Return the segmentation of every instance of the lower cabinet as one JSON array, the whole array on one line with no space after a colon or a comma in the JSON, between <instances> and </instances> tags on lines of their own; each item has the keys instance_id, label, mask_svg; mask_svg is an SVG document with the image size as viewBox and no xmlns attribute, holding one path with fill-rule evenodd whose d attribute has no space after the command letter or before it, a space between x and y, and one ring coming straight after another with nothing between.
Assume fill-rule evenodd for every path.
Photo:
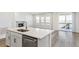
<instances>
[{"instance_id":1,"label":"lower cabinet","mask_svg":"<svg viewBox=\"0 0 79 59\"><path fill-rule=\"evenodd\" d=\"M17 45L17 37L16 39L15 35L11 35L11 47L16 47Z\"/></svg>"},{"instance_id":2,"label":"lower cabinet","mask_svg":"<svg viewBox=\"0 0 79 59\"><path fill-rule=\"evenodd\" d=\"M11 33L12 32L8 31L6 33L6 44L7 46L11 46Z\"/></svg>"},{"instance_id":3,"label":"lower cabinet","mask_svg":"<svg viewBox=\"0 0 79 59\"><path fill-rule=\"evenodd\" d=\"M14 32L8 31L6 33L6 45L12 47L22 47L22 35Z\"/></svg>"},{"instance_id":4,"label":"lower cabinet","mask_svg":"<svg viewBox=\"0 0 79 59\"><path fill-rule=\"evenodd\" d=\"M11 47L22 47L22 35L14 32L11 32Z\"/></svg>"}]
</instances>

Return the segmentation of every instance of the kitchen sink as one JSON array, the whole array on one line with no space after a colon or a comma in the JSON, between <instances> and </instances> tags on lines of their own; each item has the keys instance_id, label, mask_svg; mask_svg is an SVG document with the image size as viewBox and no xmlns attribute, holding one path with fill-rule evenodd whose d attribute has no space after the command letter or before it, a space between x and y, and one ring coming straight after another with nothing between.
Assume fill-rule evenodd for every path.
<instances>
[{"instance_id":1,"label":"kitchen sink","mask_svg":"<svg viewBox=\"0 0 79 59\"><path fill-rule=\"evenodd\" d=\"M17 31L24 32L30 31L26 29L17 29Z\"/></svg>"}]
</instances>

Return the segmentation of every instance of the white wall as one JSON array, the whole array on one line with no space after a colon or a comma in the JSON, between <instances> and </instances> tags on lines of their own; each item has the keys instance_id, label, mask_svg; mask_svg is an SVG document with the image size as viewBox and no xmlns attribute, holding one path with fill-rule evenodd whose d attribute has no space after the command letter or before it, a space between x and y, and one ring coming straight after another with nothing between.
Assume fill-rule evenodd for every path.
<instances>
[{"instance_id":1,"label":"white wall","mask_svg":"<svg viewBox=\"0 0 79 59\"><path fill-rule=\"evenodd\" d=\"M52 21L53 19L53 28L54 30L58 30L59 25L58 22L59 21L58 18L58 13L54 12L52 15L53 17Z\"/></svg>"},{"instance_id":2,"label":"white wall","mask_svg":"<svg viewBox=\"0 0 79 59\"><path fill-rule=\"evenodd\" d=\"M73 13L74 15L74 32L75 32L79 33L79 12L75 12Z\"/></svg>"},{"instance_id":3,"label":"white wall","mask_svg":"<svg viewBox=\"0 0 79 59\"><path fill-rule=\"evenodd\" d=\"M72 26L72 32L76 32L76 13L74 11L72 14L72 24L73 28Z\"/></svg>"},{"instance_id":4,"label":"white wall","mask_svg":"<svg viewBox=\"0 0 79 59\"><path fill-rule=\"evenodd\" d=\"M6 30L7 28L12 27L13 28L14 15L14 13L12 12L0 12L0 39L5 38Z\"/></svg>"},{"instance_id":5,"label":"white wall","mask_svg":"<svg viewBox=\"0 0 79 59\"><path fill-rule=\"evenodd\" d=\"M14 19L14 13L12 12L0 12L0 27L12 27L13 25L12 26L12 22Z\"/></svg>"},{"instance_id":6,"label":"white wall","mask_svg":"<svg viewBox=\"0 0 79 59\"><path fill-rule=\"evenodd\" d=\"M77 23L75 23L76 27L75 25L76 29L75 28L76 32L79 32L79 13L76 13L76 17L75 20L76 18L75 22Z\"/></svg>"}]
</instances>

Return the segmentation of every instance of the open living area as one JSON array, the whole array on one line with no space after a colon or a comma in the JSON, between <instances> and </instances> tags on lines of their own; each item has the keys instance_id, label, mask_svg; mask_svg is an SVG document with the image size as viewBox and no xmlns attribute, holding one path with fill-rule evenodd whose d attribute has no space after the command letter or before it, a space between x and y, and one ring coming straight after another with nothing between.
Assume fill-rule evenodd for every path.
<instances>
[{"instance_id":1,"label":"open living area","mask_svg":"<svg viewBox=\"0 0 79 59\"><path fill-rule=\"evenodd\" d=\"M79 23L79 12L0 12L0 47L79 47L79 25L78 27Z\"/></svg>"}]
</instances>

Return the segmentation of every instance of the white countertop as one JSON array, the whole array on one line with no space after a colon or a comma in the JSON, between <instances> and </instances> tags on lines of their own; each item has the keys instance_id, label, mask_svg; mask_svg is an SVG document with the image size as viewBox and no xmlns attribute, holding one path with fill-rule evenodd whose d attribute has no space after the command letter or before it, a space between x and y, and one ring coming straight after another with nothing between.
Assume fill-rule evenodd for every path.
<instances>
[{"instance_id":1,"label":"white countertop","mask_svg":"<svg viewBox=\"0 0 79 59\"><path fill-rule=\"evenodd\" d=\"M17 33L26 35L34 37L40 39L52 33L53 32L55 31L53 30L42 29L29 27L26 29L30 31L24 32L17 31L17 29L25 29L23 28L8 28L9 31L12 31Z\"/></svg>"}]
</instances>

